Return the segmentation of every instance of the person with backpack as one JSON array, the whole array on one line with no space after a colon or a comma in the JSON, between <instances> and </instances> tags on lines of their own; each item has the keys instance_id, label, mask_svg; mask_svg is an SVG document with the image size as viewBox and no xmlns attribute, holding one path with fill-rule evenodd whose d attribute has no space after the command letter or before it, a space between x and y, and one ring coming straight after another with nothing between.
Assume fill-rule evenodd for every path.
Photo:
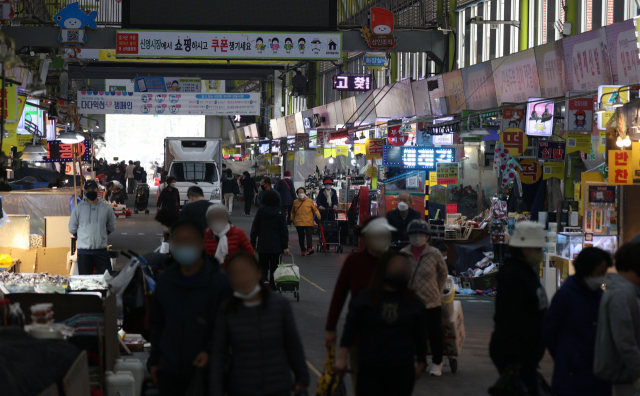
<instances>
[{"instance_id":1,"label":"person with backpack","mask_svg":"<svg viewBox=\"0 0 640 396\"><path fill-rule=\"evenodd\" d=\"M276 186L276 190L280 193L281 199L282 208L286 210L287 216L287 225L291 225L291 210L293 202L296 198L296 194L294 191L294 184L291 178L291 172L287 170L284 173L284 178L279 181Z\"/></svg>"},{"instance_id":2,"label":"person with backpack","mask_svg":"<svg viewBox=\"0 0 640 396\"><path fill-rule=\"evenodd\" d=\"M297 198L293 203L291 211L291 220L296 228L298 234L301 251L301 256L310 255L314 253L312 237L314 222L314 216L319 219L321 215L317 208L314 204L313 200L306 196L306 190L303 186L297 189Z\"/></svg>"}]
</instances>

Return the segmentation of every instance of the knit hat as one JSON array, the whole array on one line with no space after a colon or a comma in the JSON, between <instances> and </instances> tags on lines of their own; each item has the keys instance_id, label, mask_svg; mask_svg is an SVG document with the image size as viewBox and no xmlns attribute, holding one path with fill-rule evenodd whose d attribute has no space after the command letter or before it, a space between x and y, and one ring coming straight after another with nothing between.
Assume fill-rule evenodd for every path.
<instances>
[{"instance_id":1,"label":"knit hat","mask_svg":"<svg viewBox=\"0 0 640 396\"><path fill-rule=\"evenodd\" d=\"M287 170L287 171L284 172L284 177L290 177L292 176L291 172Z\"/></svg>"}]
</instances>

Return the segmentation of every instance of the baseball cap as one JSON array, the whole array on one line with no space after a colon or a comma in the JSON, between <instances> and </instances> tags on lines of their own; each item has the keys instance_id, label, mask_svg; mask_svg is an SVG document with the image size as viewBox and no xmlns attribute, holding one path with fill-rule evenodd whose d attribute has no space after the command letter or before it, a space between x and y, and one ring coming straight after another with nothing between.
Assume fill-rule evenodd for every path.
<instances>
[{"instance_id":1,"label":"baseball cap","mask_svg":"<svg viewBox=\"0 0 640 396\"><path fill-rule=\"evenodd\" d=\"M91 188L98 188L98 184L93 180L89 180L85 182L84 188L85 190Z\"/></svg>"},{"instance_id":2,"label":"baseball cap","mask_svg":"<svg viewBox=\"0 0 640 396\"><path fill-rule=\"evenodd\" d=\"M407 228L407 234L420 233L430 235L430 229L429 225L426 221L422 220L414 220L409 223L409 224Z\"/></svg>"}]
</instances>

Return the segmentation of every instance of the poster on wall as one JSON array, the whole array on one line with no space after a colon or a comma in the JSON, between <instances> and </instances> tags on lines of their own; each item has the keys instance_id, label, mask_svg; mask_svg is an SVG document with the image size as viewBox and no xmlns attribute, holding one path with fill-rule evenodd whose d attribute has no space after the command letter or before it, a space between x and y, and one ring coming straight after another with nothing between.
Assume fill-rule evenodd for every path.
<instances>
[{"instance_id":1,"label":"poster on wall","mask_svg":"<svg viewBox=\"0 0 640 396\"><path fill-rule=\"evenodd\" d=\"M202 80L198 78L162 77L136 77L134 81L134 86L135 92L202 92Z\"/></svg>"},{"instance_id":2,"label":"poster on wall","mask_svg":"<svg viewBox=\"0 0 640 396\"><path fill-rule=\"evenodd\" d=\"M508 108L503 110L502 125L502 130L505 130L509 128L516 128L524 130L525 128L525 123L526 119L524 106L517 106L513 108Z\"/></svg>"},{"instance_id":3,"label":"poster on wall","mask_svg":"<svg viewBox=\"0 0 640 396\"><path fill-rule=\"evenodd\" d=\"M566 108L565 123L564 127L566 132L591 132L593 128L593 121L594 117L593 113L594 105L594 101L593 97L583 97L576 99L568 99L565 104ZM589 92L579 91L568 91L566 95L569 97L583 95Z\"/></svg>"},{"instance_id":4,"label":"poster on wall","mask_svg":"<svg viewBox=\"0 0 640 396\"><path fill-rule=\"evenodd\" d=\"M202 88L201 92L206 93L226 93L225 88L226 90L225 84L225 80L202 80Z\"/></svg>"},{"instance_id":5,"label":"poster on wall","mask_svg":"<svg viewBox=\"0 0 640 396\"><path fill-rule=\"evenodd\" d=\"M416 116L428 116L432 115L431 110L431 105L428 86L429 81L425 79L411 82L411 88L412 88L414 107L415 105Z\"/></svg>"},{"instance_id":6,"label":"poster on wall","mask_svg":"<svg viewBox=\"0 0 640 396\"><path fill-rule=\"evenodd\" d=\"M438 116L447 115L442 112L440 107L437 105L436 98L439 102L440 99L445 97L444 83L442 75L431 77L426 79L428 88L431 107L432 111L431 115Z\"/></svg>"},{"instance_id":7,"label":"poster on wall","mask_svg":"<svg viewBox=\"0 0 640 396\"><path fill-rule=\"evenodd\" d=\"M547 98L563 96L568 89L566 73L566 68L564 56L564 48L561 40L549 43L534 48L536 59L540 85L541 96Z\"/></svg>"},{"instance_id":8,"label":"poster on wall","mask_svg":"<svg viewBox=\"0 0 640 396\"><path fill-rule=\"evenodd\" d=\"M485 62L461 69L463 83L468 110L480 110L494 108L498 106L492 68L490 62Z\"/></svg>"},{"instance_id":9,"label":"poster on wall","mask_svg":"<svg viewBox=\"0 0 640 396\"><path fill-rule=\"evenodd\" d=\"M541 97L539 80L534 50L533 48L491 61L494 74L494 81L496 89L497 101L500 106L505 102L513 103L524 102L530 97Z\"/></svg>"},{"instance_id":10,"label":"poster on wall","mask_svg":"<svg viewBox=\"0 0 640 396\"><path fill-rule=\"evenodd\" d=\"M457 70L443 74L444 87L447 106L448 114L455 114L467 109L466 105L466 101L461 70Z\"/></svg>"},{"instance_id":11,"label":"poster on wall","mask_svg":"<svg viewBox=\"0 0 640 396\"><path fill-rule=\"evenodd\" d=\"M605 27L607 37L611 66L613 80L613 84L626 85L637 83L640 81L640 60L636 35L636 28L634 24L634 20L630 19L629 20L611 25Z\"/></svg>"},{"instance_id":12,"label":"poster on wall","mask_svg":"<svg viewBox=\"0 0 640 396\"><path fill-rule=\"evenodd\" d=\"M554 115L554 101L545 101L541 98L529 98L527 105L527 109L526 113L527 123L526 134L530 136L543 137L548 137L552 136Z\"/></svg>"},{"instance_id":13,"label":"poster on wall","mask_svg":"<svg viewBox=\"0 0 640 396\"><path fill-rule=\"evenodd\" d=\"M563 40L567 73L568 87L572 90L596 90L601 85L613 84L606 33L604 27L577 35L568 37Z\"/></svg>"}]
</instances>

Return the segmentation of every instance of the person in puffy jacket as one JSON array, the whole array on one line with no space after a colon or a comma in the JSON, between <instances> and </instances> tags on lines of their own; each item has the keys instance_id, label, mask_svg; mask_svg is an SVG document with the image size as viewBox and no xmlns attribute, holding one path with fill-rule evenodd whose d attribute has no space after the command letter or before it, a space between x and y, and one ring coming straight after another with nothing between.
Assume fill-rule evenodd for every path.
<instances>
[{"instance_id":1,"label":"person in puffy jacket","mask_svg":"<svg viewBox=\"0 0 640 396\"><path fill-rule=\"evenodd\" d=\"M233 296L221 306L215 324L211 370L210 396L223 396L225 391L223 385L227 382L227 391L229 395L277 396L291 395L291 390L297 395L307 389L310 380L302 344L291 307L287 298L271 292L261 281L261 272L256 257L245 252L241 252L230 258L227 268L230 284L234 291Z\"/></svg>"},{"instance_id":2,"label":"person in puffy jacket","mask_svg":"<svg viewBox=\"0 0 640 396\"><path fill-rule=\"evenodd\" d=\"M229 215L226 206L221 204L213 204L207 209L206 216L208 227L205 231L205 244L207 255L214 257L221 263L223 268L226 268L225 261L239 251L245 251L250 254L255 254L253 249L246 235L242 229L229 223Z\"/></svg>"},{"instance_id":3,"label":"person in puffy jacket","mask_svg":"<svg viewBox=\"0 0 640 396\"><path fill-rule=\"evenodd\" d=\"M314 222L314 216L320 218L320 213L312 200L306 196L306 190L303 186L297 189L297 198L293 203L291 211L291 220L296 228L298 234L301 251L302 256L314 254L312 237ZM306 238L306 246L305 243L305 236Z\"/></svg>"},{"instance_id":4,"label":"person in puffy jacket","mask_svg":"<svg viewBox=\"0 0 640 396\"><path fill-rule=\"evenodd\" d=\"M259 255L259 262L263 272L263 281L270 284L271 288L275 291L275 284L273 275L279 263L279 259L281 254L289 255L289 251L288 246L289 238L284 209L279 207L280 200L275 191L270 190L263 193L262 202L265 206L260 208L256 214L252 226L250 236L251 244Z\"/></svg>"},{"instance_id":5,"label":"person in puffy jacket","mask_svg":"<svg viewBox=\"0 0 640 396\"><path fill-rule=\"evenodd\" d=\"M339 200L337 195L337 191L333 188L334 184L333 179L326 177L323 182L323 185L316 199L317 206L321 213L321 221L334 221L337 217L337 213Z\"/></svg>"},{"instance_id":6,"label":"person in puffy jacket","mask_svg":"<svg viewBox=\"0 0 640 396\"><path fill-rule=\"evenodd\" d=\"M291 171L284 171L284 178L279 181L278 182L275 189L278 191L281 197L281 205L286 211L289 219L287 224L290 225L291 214L291 210L293 202L296 198L296 194L294 191L294 184L291 178Z\"/></svg>"}]
</instances>

